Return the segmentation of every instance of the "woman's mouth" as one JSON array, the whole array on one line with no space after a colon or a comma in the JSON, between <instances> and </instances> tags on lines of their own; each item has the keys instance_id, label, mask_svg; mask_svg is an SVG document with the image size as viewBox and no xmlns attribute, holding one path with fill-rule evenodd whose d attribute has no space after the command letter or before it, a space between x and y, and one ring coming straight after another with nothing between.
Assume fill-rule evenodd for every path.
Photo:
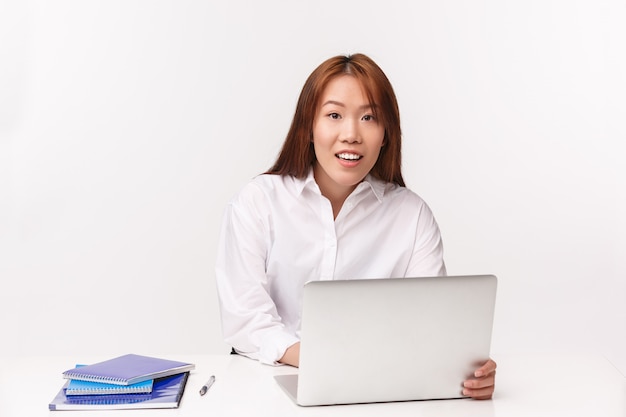
<instances>
[{"instance_id":1,"label":"woman's mouth","mask_svg":"<svg viewBox=\"0 0 626 417\"><path fill-rule=\"evenodd\" d=\"M344 153L346 152L342 153L336 154L336 157L342 160L349 161L356 161L362 158L362 156L357 154L351 153Z\"/></svg>"}]
</instances>

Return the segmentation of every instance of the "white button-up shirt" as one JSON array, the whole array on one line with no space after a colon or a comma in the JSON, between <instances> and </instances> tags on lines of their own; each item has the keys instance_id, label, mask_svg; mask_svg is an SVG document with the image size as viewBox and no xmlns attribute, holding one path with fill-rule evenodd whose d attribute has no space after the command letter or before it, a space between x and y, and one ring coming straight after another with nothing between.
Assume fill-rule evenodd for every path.
<instances>
[{"instance_id":1,"label":"white button-up shirt","mask_svg":"<svg viewBox=\"0 0 626 417\"><path fill-rule=\"evenodd\" d=\"M276 364L288 347L299 341L303 285L308 281L323 280L445 275L442 240L438 226L430 209L418 195L408 189L367 176L347 198L335 220L330 201L322 195L311 171L306 179L266 174L256 177L235 196L226 208L221 231L216 266L216 278L224 339L240 353L268 364Z\"/></svg>"}]
</instances>

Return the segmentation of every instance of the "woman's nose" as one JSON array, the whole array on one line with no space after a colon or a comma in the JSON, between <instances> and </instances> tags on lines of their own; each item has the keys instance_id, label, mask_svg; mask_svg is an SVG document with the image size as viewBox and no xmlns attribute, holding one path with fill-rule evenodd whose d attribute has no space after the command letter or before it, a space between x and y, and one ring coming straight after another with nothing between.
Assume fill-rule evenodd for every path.
<instances>
[{"instance_id":1,"label":"woman's nose","mask_svg":"<svg viewBox=\"0 0 626 417\"><path fill-rule=\"evenodd\" d=\"M348 143L360 143L361 141L360 132L358 126L358 121L347 120L343 123L340 141Z\"/></svg>"}]
</instances>

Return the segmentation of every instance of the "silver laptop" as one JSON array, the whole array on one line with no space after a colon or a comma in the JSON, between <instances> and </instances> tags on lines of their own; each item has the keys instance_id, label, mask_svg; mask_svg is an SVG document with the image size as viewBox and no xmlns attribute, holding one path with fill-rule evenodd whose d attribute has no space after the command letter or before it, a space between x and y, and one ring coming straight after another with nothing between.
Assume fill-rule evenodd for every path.
<instances>
[{"instance_id":1,"label":"silver laptop","mask_svg":"<svg viewBox=\"0 0 626 417\"><path fill-rule=\"evenodd\" d=\"M462 382L489 358L497 282L497 278L492 275L471 276L317 281L307 283L304 288L301 335L300 367L297 374L274 376L278 383L297 404L304 406L440 399L462 398Z\"/></svg>"}]
</instances>

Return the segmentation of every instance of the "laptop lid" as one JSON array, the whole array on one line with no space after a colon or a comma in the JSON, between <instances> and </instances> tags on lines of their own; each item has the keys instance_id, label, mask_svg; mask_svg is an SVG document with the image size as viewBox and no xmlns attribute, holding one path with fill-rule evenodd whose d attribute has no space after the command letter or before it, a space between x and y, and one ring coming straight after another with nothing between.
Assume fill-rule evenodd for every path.
<instances>
[{"instance_id":1,"label":"laptop lid","mask_svg":"<svg viewBox=\"0 0 626 417\"><path fill-rule=\"evenodd\" d=\"M462 382L489 358L497 282L494 275L437 277L317 281L307 283L304 288L301 335L300 366L297 377L288 375L277 376L276 380L297 403L304 406L456 398L462 398Z\"/></svg>"}]
</instances>

